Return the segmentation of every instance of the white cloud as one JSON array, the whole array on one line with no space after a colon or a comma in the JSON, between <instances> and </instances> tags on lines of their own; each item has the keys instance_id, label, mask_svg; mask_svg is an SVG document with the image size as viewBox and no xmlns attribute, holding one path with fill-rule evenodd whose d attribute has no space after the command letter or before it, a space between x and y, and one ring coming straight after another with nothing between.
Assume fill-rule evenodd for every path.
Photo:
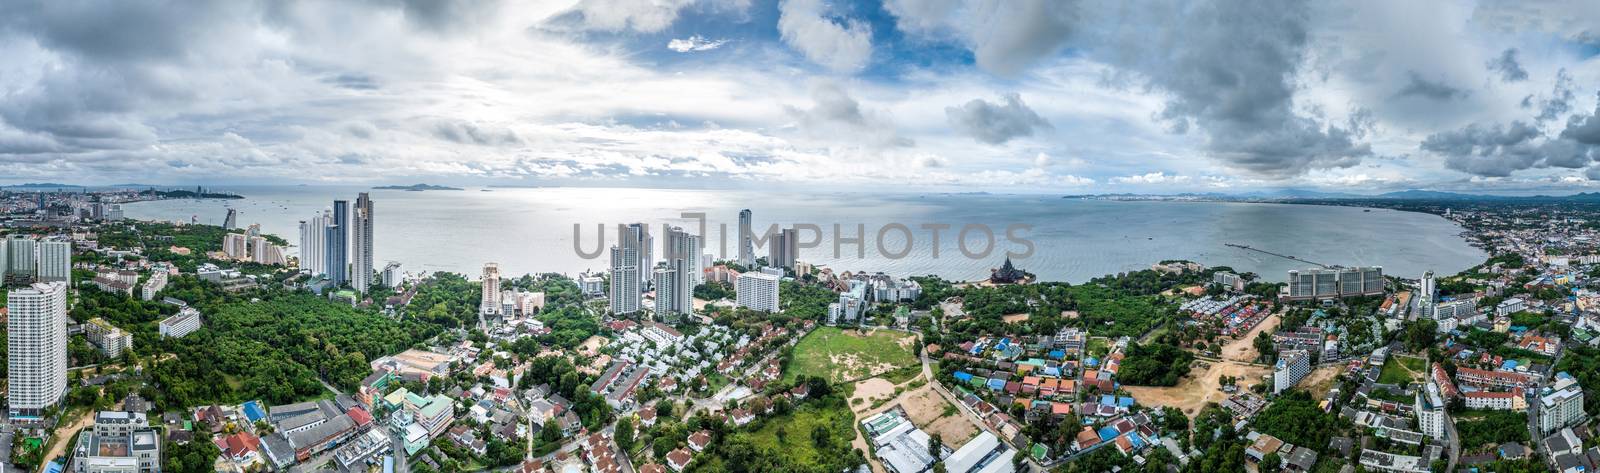
<instances>
[{"instance_id":1,"label":"white cloud","mask_svg":"<svg viewBox=\"0 0 1600 473\"><path fill-rule=\"evenodd\" d=\"M867 65L872 56L871 27L863 22L846 18L838 22L826 16L829 7L820 0L782 0L779 5L780 15L777 26L784 42L800 52L810 61L836 72L851 73L859 71Z\"/></svg>"},{"instance_id":2,"label":"white cloud","mask_svg":"<svg viewBox=\"0 0 1600 473\"><path fill-rule=\"evenodd\" d=\"M1192 178L1189 176L1175 175L1167 174L1163 172L1152 172L1144 174L1115 177L1111 178L1110 182L1116 184L1133 184L1142 185L1165 184L1182 184L1191 182Z\"/></svg>"},{"instance_id":3,"label":"white cloud","mask_svg":"<svg viewBox=\"0 0 1600 473\"><path fill-rule=\"evenodd\" d=\"M694 35L690 37L682 39L673 39L668 43L667 47L672 50L682 53L714 50L722 46L729 41L725 39L710 40L698 35Z\"/></svg>"}]
</instances>

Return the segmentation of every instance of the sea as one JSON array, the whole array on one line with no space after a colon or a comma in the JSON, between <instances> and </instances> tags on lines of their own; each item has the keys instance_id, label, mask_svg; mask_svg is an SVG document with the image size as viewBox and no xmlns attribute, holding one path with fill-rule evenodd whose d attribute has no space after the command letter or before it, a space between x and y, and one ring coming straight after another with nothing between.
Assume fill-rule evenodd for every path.
<instances>
[{"instance_id":1,"label":"sea","mask_svg":"<svg viewBox=\"0 0 1600 473\"><path fill-rule=\"evenodd\" d=\"M369 192L374 205L375 268L394 260L408 273L451 271L475 277L485 262L498 263L502 274L559 273L570 275L606 269L608 256L600 249L616 242L618 224L647 223L653 229L656 259L662 255L662 225L675 225L704 236L706 252L718 259L735 259L739 209L751 209L754 233L798 226L799 260L841 271L883 272L894 276L935 275L954 280L983 280L1006 259L1044 281L1080 283L1099 276L1146 269L1163 260L1185 260L1257 273L1269 281L1285 281L1288 271L1321 265L1382 266L1387 275L1415 278L1427 271L1450 275L1485 261L1487 254L1463 239L1464 228L1433 214L1337 206L1226 202L1085 200L1039 195L802 192L549 187L412 191L330 186L250 186L224 189L245 199L176 199L124 204L127 218L221 225L229 208L236 209L240 227L254 223L298 246L300 224L340 199L354 202L359 192ZM1277 254L1235 247L1231 243Z\"/></svg>"}]
</instances>

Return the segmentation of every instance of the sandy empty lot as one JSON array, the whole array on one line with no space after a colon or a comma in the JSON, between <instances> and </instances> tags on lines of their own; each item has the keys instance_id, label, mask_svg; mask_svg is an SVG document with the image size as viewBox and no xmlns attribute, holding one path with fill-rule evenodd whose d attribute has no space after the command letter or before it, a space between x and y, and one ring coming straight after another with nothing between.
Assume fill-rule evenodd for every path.
<instances>
[{"instance_id":1,"label":"sandy empty lot","mask_svg":"<svg viewBox=\"0 0 1600 473\"><path fill-rule=\"evenodd\" d=\"M1224 359L1249 363L1254 361L1260 354L1253 346L1254 340L1262 331L1274 331L1281 321L1279 314L1275 313L1266 318L1254 328L1239 338L1225 344L1220 354Z\"/></svg>"},{"instance_id":2,"label":"sandy empty lot","mask_svg":"<svg viewBox=\"0 0 1600 473\"><path fill-rule=\"evenodd\" d=\"M1208 403L1220 402L1229 395L1221 391L1219 381L1221 376L1226 375L1241 378L1236 384L1240 389L1247 389L1252 385L1260 381L1262 376L1271 373L1269 368L1231 362L1211 363L1208 368L1201 370L1197 365L1209 362L1197 361L1195 370L1181 380L1178 385L1171 387L1150 387L1124 386L1123 388L1135 397L1140 404L1152 406L1169 406L1179 408L1188 416L1193 416Z\"/></svg>"},{"instance_id":3,"label":"sandy empty lot","mask_svg":"<svg viewBox=\"0 0 1600 473\"><path fill-rule=\"evenodd\" d=\"M1335 383L1335 377L1346 370L1346 365L1340 364L1318 367L1305 377L1297 386L1308 391L1312 395L1314 399L1320 399L1325 396L1331 390Z\"/></svg>"}]
</instances>

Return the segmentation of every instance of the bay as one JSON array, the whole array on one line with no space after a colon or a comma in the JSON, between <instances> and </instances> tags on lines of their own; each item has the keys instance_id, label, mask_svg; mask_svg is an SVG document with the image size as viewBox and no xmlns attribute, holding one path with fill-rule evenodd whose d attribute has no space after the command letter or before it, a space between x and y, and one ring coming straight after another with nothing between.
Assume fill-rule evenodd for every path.
<instances>
[{"instance_id":1,"label":"bay","mask_svg":"<svg viewBox=\"0 0 1600 473\"><path fill-rule=\"evenodd\" d=\"M1162 260L1184 259L1258 273L1270 281L1284 281L1287 270L1309 268L1308 264L1227 246L1230 242L1331 265L1378 265L1389 275L1417 278L1426 270L1449 275L1482 262L1488 256L1462 239L1462 227L1435 215L1381 209L1261 203L1075 200L1046 195L860 193L817 193L616 188L469 188L459 191L410 191L328 186L257 186L226 189L247 197L239 200L166 200L125 204L128 218L220 224L229 207L239 210L238 224L260 223L263 229L298 245L298 224L338 199L354 201L358 192L369 192L375 206L375 262L399 261L405 271L448 271L476 275L484 262L498 262L504 275L552 271L569 275L606 268L606 257L584 258L574 246L574 225L578 225L582 251L596 251L597 225L604 225L607 246L616 238L615 225L642 221L651 224L660 258L660 224L678 225L699 234L699 221L680 216L688 211L706 214L706 251L719 258L734 258L738 209L751 208L757 233L773 225L811 224L819 231L802 231L800 240L817 246L800 250L800 260L844 271L880 271L899 276L935 274L954 280L983 279L1013 251L1016 265L1046 280L1078 283L1107 274L1145 269ZM980 225L994 234L989 253L971 258L960 250L960 231L968 225L966 249L978 254L987 247ZM943 225L935 245L935 232L924 225ZM835 255L835 224L842 236ZM1007 240L1008 225L1016 238Z\"/></svg>"}]
</instances>

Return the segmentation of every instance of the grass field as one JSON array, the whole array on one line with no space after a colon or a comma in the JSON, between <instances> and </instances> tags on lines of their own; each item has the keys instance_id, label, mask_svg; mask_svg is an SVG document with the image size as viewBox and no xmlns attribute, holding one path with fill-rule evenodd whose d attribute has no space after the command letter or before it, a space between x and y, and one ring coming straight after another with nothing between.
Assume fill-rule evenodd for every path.
<instances>
[{"instance_id":1,"label":"grass field","mask_svg":"<svg viewBox=\"0 0 1600 473\"><path fill-rule=\"evenodd\" d=\"M901 369L918 365L914 350L915 336L901 332L887 331L875 331L867 335L859 335L857 331L846 331L833 327L819 327L803 338L795 347L793 358L785 369L785 379L792 380L800 374L823 377L834 383L859 379L892 372L897 375L906 374L910 376L893 376L893 381L903 381L915 375L916 370Z\"/></svg>"},{"instance_id":2,"label":"grass field","mask_svg":"<svg viewBox=\"0 0 1600 473\"><path fill-rule=\"evenodd\" d=\"M849 407L840 402L810 402L790 414L772 418L764 423L760 429L750 433L751 440L759 448L773 452L777 452L785 458L785 465L820 465L819 457L822 453L812 435L819 428L827 429L829 441L838 443L832 447L837 450L848 450L848 444L855 434L853 426L854 416Z\"/></svg>"},{"instance_id":3,"label":"grass field","mask_svg":"<svg viewBox=\"0 0 1600 473\"><path fill-rule=\"evenodd\" d=\"M1413 357L1396 355L1389 358L1382 367L1379 378L1377 383L1401 385L1422 379L1425 363L1424 359Z\"/></svg>"}]
</instances>

